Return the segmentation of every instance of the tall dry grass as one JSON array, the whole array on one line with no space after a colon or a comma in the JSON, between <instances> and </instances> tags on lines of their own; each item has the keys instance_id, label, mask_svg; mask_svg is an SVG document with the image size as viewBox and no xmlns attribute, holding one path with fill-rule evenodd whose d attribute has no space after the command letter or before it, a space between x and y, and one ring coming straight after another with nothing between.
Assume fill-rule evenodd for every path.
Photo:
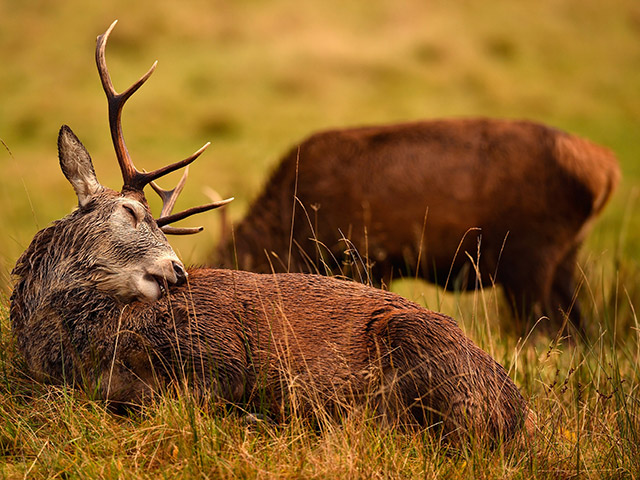
<instances>
[{"instance_id":1,"label":"tall dry grass","mask_svg":"<svg viewBox=\"0 0 640 480\"><path fill-rule=\"evenodd\" d=\"M534 330L522 338L502 332L496 320L508 322L499 289L479 289L468 294L443 294L434 288L438 301L455 303L458 319L468 335L503 364L528 400L537 418L537 430L495 448L478 441L453 448L439 437L437 428L405 428L379 421L374 410L346 404L332 415L320 407L308 411L309 398L314 405L314 392L297 390L291 377L283 416L276 417L267 407L249 410L244 405L229 405L213 398L196 397L181 383L134 411L118 415L72 386L42 384L31 379L13 345L5 300L0 325L0 473L7 478L93 477L106 478L364 478L636 478L640 470L640 364L640 327L634 306L618 274L602 275L585 268L581 297L590 320L587 337L571 341L562 336L550 338ZM414 281L407 279L400 287L409 297ZM286 358L282 365L286 377Z\"/></svg>"}]
</instances>

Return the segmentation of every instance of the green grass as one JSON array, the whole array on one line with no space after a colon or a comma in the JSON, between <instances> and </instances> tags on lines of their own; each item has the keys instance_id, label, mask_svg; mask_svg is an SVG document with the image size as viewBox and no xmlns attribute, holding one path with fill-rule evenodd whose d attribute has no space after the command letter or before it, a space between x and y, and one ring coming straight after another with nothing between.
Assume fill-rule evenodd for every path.
<instances>
[{"instance_id":1,"label":"green grass","mask_svg":"<svg viewBox=\"0 0 640 480\"><path fill-rule=\"evenodd\" d=\"M583 303L590 323L591 342L573 346L537 335L524 341L497 328L510 320L497 289L462 295L446 294L422 282L404 281L393 286L403 295L455 317L468 334L507 368L537 413L541 429L525 447L447 453L431 436L388 429L357 413L312 429L305 419L293 417L284 425L252 424L216 405L198 405L187 395L161 398L138 416L116 417L79 392L32 382L13 353L8 326L8 300L2 301L0 360L0 475L8 477L120 477L437 478L636 478L640 473L639 367L640 255L640 5L632 0L461 1L354 2L328 1L141 2L13 2L0 0L0 140L0 226L0 292L10 293L9 271L38 229L69 212L77 202L56 161L56 136L61 123L69 124L92 153L100 181L116 189L121 182L109 139L105 101L94 66L95 38L117 17L120 21L108 45L107 58L116 88L122 90L158 59L158 70L125 109L123 122L129 148L138 166L148 170L184 157L211 140L210 149L194 166L179 207L204 201L203 185L237 198L228 210L233 220L241 217L281 153L309 133L324 128L440 117L482 115L535 119L590 138L616 151L623 171L623 182L587 240L580 258ZM195 219L208 229L196 237L171 239L184 263L203 262L219 234L217 212Z\"/></svg>"}]
</instances>

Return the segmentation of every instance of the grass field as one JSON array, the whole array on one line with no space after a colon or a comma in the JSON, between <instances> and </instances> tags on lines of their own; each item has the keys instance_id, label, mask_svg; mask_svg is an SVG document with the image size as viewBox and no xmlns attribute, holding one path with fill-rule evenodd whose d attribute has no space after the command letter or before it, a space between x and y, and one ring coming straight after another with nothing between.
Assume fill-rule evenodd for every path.
<instances>
[{"instance_id":1,"label":"grass field","mask_svg":"<svg viewBox=\"0 0 640 480\"><path fill-rule=\"evenodd\" d=\"M274 1L106 2L0 0L0 140L0 226L1 357L0 362L0 475L6 477L209 478L638 478L640 474L640 332L637 315L640 297L640 3L630 0L459 1ZM200 406L186 395L163 398L136 416L116 417L78 392L31 382L12 350L8 316L9 272L37 230L72 210L77 199L60 171L56 157L56 136L61 123L69 124L91 152L100 182L117 189L121 181L110 143L105 101L94 66L95 37L119 18L106 55L116 88L124 89L158 59L158 70L126 107L123 120L127 144L137 165L148 170L185 157L210 140L213 145L195 165L178 208L206 200L201 188L209 186L237 200L227 208L232 219L239 219L282 153L309 133L324 128L441 117L482 115L537 120L587 137L616 151L623 171L622 183L588 239L580 257L581 294L593 340L577 345L539 336L521 340L497 327L508 318L498 289L462 295L446 294L422 282L402 281L392 287L413 300L454 316L469 335L504 365L538 414L540 430L522 446L449 452L427 433L395 431L354 413L339 421L324 419L315 426L294 416L285 425L251 424L215 405ZM207 230L195 237L170 239L185 264L202 262L218 237L218 212L198 217Z\"/></svg>"}]
</instances>

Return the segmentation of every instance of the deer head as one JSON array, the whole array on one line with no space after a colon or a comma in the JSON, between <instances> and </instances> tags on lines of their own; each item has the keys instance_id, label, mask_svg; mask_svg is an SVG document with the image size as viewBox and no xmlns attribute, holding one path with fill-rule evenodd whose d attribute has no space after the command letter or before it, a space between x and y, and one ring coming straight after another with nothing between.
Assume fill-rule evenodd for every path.
<instances>
[{"instance_id":1,"label":"deer head","mask_svg":"<svg viewBox=\"0 0 640 480\"><path fill-rule=\"evenodd\" d=\"M68 126L62 126L58 140L59 158L62 171L73 187L78 197L79 209L57 223L68 223L63 230L68 245L56 254L69 257L65 264L74 265L80 273L79 282L88 282L125 303L134 300L155 301L162 295L167 284L180 284L186 280L187 272L163 234L187 234L201 232L202 227L178 228L168 225L194 214L222 206L233 199L228 199L192 208L176 214L171 214L175 202L185 183L188 171L186 170L177 187L172 190L163 190L155 184L154 180L191 163L207 148L207 144L188 158L151 172L141 172L136 169L125 145L121 122L122 109L126 101L149 77L155 68L157 61L147 73L123 93L116 92L111 81L105 61L105 49L107 40L116 22L105 33L97 38L96 60L101 81L108 100L110 131L124 182L120 193L103 186L98 182L89 153ZM153 219L143 190L149 183L164 201L159 219ZM82 242L82 248L74 248L78 243Z\"/></svg>"}]
</instances>

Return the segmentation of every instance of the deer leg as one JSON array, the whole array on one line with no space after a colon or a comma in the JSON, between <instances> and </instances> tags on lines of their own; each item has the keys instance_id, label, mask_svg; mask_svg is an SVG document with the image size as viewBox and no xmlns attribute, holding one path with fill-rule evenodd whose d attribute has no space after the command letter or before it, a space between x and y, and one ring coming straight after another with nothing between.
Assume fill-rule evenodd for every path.
<instances>
[{"instance_id":1,"label":"deer leg","mask_svg":"<svg viewBox=\"0 0 640 480\"><path fill-rule=\"evenodd\" d=\"M573 325L579 332L583 332L582 313L577 298L575 298L576 288L574 277L577 252L577 247L573 247L565 256L558 265L555 272L552 285L551 298L551 307L555 310L555 314L562 322L564 319L564 315L568 315L569 319Z\"/></svg>"},{"instance_id":2,"label":"deer leg","mask_svg":"<svg viewBox=\"0 0 640 480\"><path fill-rule=\"evenodd\" d=\"M111 409L119 412L123 412L127 410L141 405L144 401L152 396L156 386L154 380L144 379L132 372L130 368L126 368L121 365L115 364L115 365L105 368L98 384L98 390L93 389L101 399L106 401Z\"/></svg>"},{"instance_id":3,"label":"deer leg","mask_svg":"<svg viewBox=\"0 0 640 480\"><path fill-rule=\"evenodd\" d=\"M503 260L498 277L502 285L516 322L517 331L524 334L537 323L540 318L549 314L550 310L550 296L554 269L549 266L549 258L544 255L538 255L532 256L529 251L518 260L511 262L507 259ZM522 260L526 259L526 265Z\"/></svg>"}]
</instances>

